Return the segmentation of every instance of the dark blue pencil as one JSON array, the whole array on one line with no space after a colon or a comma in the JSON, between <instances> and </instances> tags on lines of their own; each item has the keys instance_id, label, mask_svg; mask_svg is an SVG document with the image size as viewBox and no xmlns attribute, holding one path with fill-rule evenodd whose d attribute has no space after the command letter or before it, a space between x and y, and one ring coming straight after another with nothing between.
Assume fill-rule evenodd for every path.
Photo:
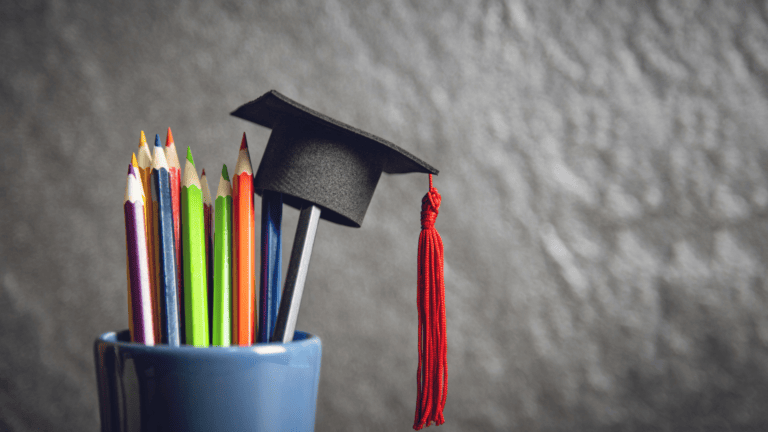
<instances>
[{"instance_id":1,"label":"dark blue pencil","mask_svg":"<svg viewBox=\"0 0 768 432\"><path fill-rule=\"evenodd\" d=\"M281 295L281 230L282 208L282 194L264 190L262 198L261 256L261 265L260 276L258 342L269 342L273 334Z\"/></svg>"},{"instance_id":2,"label":"dark blue pencil","mask_svg":"<svg viewBox=\"0 0 768 432\"><path fill-rule=\"evenodd\" d=\"M158 298L160 305L160 316L161 342L174 346L180 346L179 315L179 310L177 290L178 285L176 264L172 198L171 197L169 168L159 136L156 135L151 175L151 188L152 200L156 210L157 223L155 224L157 239L155 243L157 249L155 254L160 283L158 291Z\"/></svg>"}]
</instances>

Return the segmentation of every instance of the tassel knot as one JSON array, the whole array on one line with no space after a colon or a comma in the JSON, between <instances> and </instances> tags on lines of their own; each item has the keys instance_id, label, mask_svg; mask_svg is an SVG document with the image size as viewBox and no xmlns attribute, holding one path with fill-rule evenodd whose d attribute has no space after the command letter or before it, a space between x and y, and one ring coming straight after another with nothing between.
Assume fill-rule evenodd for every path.
<instances>
[{"instance_id":1,"label":"tassel knot","mask_svg":"<svg viewBox=\"0 0 768 432\"><path fill-rule=\"evenodd\" d=\"M429 175L430 189L422 201L421 223L422 229L419 240L418 261L417 301L419 326L418 333L419 364L417 371L417 400L414 424L414 429L419 430L432 424L440 425L444 423L443 412L447 394L447 346L443 270L443 241L434 226L442 198L432 183L432 175Z\"/></svg>"},{"instance_id":2,"label":"tassel knot","mask_svg":"<svg viewBox=\"0 0 768 432\"><path fill-rule=\"evenodd\" d=\"M441 197L436 188L431 188L428 194L426 194L422 200L421 223L421 230L429 229L433 229L436 218L439 212L439 208L441 200Z\"/></svg>"}]
</instances>

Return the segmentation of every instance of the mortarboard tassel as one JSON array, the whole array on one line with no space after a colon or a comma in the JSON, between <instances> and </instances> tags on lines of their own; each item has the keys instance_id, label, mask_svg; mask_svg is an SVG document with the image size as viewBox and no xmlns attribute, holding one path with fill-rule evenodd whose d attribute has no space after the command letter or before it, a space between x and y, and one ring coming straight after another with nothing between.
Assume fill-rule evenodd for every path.
<instances>
[{"instance_id":1,"label":"mortarboard tassel","mask_svg":"<svg viewBox=\"0 0 768 432\"><path fill-rule=\"evenodd\" d=\"M421 225L422 230L419 239L418 262L418 283L417 300L419 333L418 338L419 360L417 375L417 400L414 425L414 430L419 430L434 423L438 425L444 424L443 409L446 401L448 376L447 371L447 345L445 311L445 290L443 274L443 245L442 240L434 225L442 198L432 183L432 173L429 177L430 189L422 200Z\"/></svg>"}]
</instances>

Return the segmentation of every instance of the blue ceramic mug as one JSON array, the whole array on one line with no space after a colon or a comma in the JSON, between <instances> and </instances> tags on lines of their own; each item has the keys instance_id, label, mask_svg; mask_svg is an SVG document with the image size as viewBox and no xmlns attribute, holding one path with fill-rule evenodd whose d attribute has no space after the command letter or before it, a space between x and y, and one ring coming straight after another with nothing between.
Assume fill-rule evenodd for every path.
<instances>
[{"instance_id":1,"label":"blue ceramic mug","mask_svg":"<svg viewBox=\"0 0 768 432\"><path fill-rule=\"evenodd\" d=\"M322 348L320 338L297 330L293 342L261 344L245 347L216 347L198 348L190 346L172 347L165 345L148 346L129 342L128 330L119 333L111 332L101 335L95 342L94 350L96 365L102 431L313 431L314 427Z\"/></svg>"}]
</instances>

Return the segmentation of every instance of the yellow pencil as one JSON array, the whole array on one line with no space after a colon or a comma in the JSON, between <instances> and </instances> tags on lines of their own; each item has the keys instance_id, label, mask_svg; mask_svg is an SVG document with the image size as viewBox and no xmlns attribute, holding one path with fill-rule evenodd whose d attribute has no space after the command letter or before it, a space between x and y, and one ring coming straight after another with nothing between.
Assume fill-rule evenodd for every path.
<instances>
[{"instance_id":1,"label":"yellow pencil","mask_svg":"<svg viewBox=\"0 0 768 432\"><path fill-rule=\"evenodd\" d=\"M144 131L141 132L137 158L139 175L143 189L145 201L145 216L147 236L147 245L148 249L147 254L149 261L149 269L153 317L153 327L155 331L155 340L161 340L160 327L160 307L158 287L160 287L155 260L157 235L155 233L155 227L157 218L156 211L151 200L147 197L151 197L151 174L152 160L151 153L147 144Z\"/></svg>"}]
</instances>

